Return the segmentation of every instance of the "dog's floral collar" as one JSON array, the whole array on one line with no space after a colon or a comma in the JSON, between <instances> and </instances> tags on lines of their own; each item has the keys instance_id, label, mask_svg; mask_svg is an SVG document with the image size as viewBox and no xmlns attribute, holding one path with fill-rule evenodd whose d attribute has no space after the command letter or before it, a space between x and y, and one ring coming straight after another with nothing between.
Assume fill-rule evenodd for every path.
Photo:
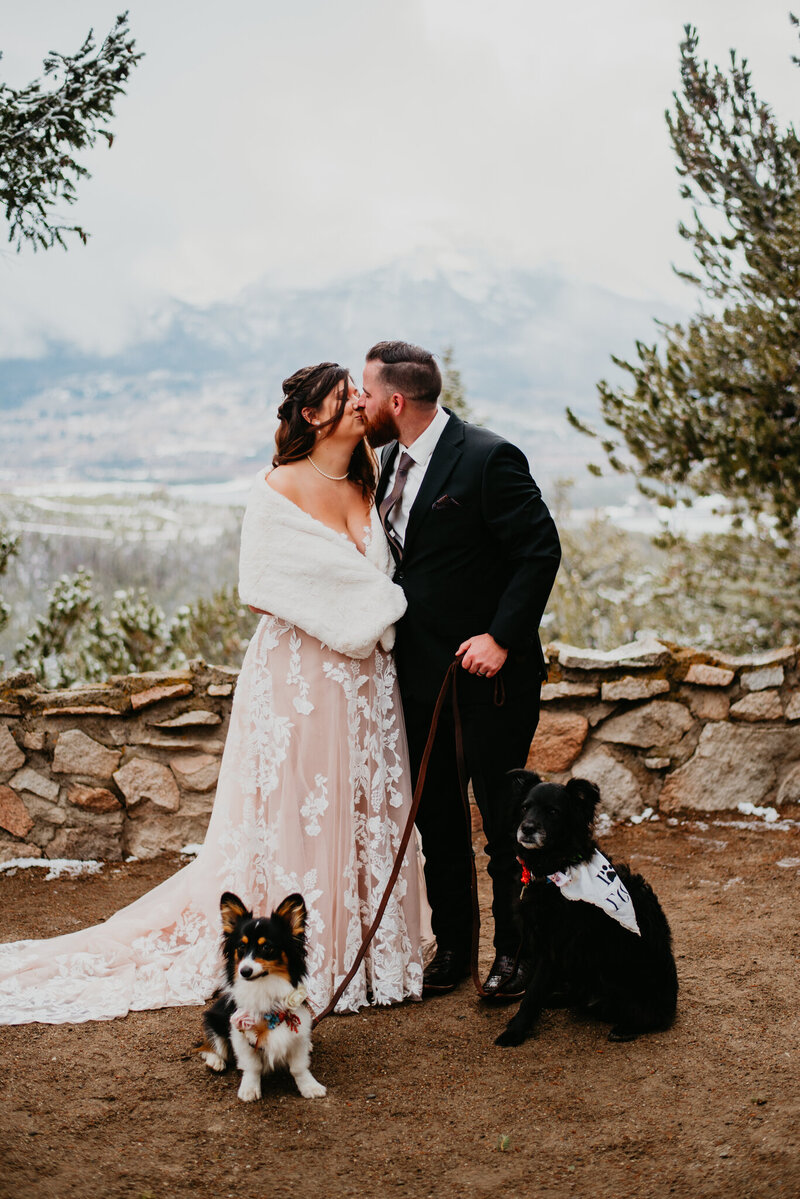
<instances>
[{"instance_id":1,"label":"dog's floral collar","mask_svg":"<svg viewBox=\"0 0 800 1199\"><path fill-rule=\"evenodd\" d=\"M250 1031L261 1025L271 1031L285 1023L292 1033L300 1030L300 1018L296 1010L304 1004L307 995L306 988L301 984L286 996L283 1007L274 1009L267 1012L255 1015L241 1010L235 1012L232 1018L233 1025L242 1032Z\"/></svg>"},{"instance_id":2,"label":"dog's floral collar","mask_svg":"<svg viewBox=\"0 0 800 1199\"><path fill-rule=\"evenodd\" d=\"M305 1001L307 997L307 992L305 986L301 983L299 986L289 993L285 1000L285 1006L291 1010L295 1010L301 1006Z\"/></svg>"},{"instance_id":3,"label":"dog's floral collar","mask_svg":"<svg viewBox=\"0 0 800 1199\"><path fill-rule=\"evenodd\" d=\"M273 1030L278 1027L281 1023L285 1023L293 1033L299 1031L300 1025L300 1018L296 1013L286 1009L282 1009L265 1014L265 1022L268 1029Z\"/></svg>"},{"instance_id":4,"label":"dog's floral collar","mask_svg":"<svg viewBox=\"0 0 800 1199\"><path fill-rule=\"evenodd\" d=\"M299 1031L300 1025L300 1017L294 1012L284 1008L261 1014L252 1014L247 1012L237 1011L232 1018L232 1024L240 1031L246 1033L265 1026L267 1030L273 1030L283 1023L293 1032Z\"/></svg>"}]
</instances>

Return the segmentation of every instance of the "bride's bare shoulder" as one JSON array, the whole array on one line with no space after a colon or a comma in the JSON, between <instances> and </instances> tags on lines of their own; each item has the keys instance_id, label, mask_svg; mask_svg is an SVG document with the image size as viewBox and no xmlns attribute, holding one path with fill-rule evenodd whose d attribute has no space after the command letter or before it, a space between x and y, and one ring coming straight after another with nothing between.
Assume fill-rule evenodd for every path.
<instances>
[{"instance_id":1,"label":"bride's bare shoulder","mask_svg":"<svg viewBox=\"0 0 800 1199\"><path fill-rule=\"evenodd\" d=\"M301 481L304 472L300 463L288 463L275 467L266 474L266 482L272 489L296 503L301 492Z\"/></svg>"}]
</instances>

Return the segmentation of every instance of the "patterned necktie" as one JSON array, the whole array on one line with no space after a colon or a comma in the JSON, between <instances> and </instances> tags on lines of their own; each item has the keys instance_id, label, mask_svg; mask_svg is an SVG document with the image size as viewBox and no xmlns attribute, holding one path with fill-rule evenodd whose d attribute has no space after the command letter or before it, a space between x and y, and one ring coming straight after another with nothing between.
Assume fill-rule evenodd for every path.
<instances>
[{"instance_id":1,"label":"patterned necktie","mask_svg":"<svg viewBox=\"0 0 800 1199\"><path fill-rule=\"evenodd\" d=\"M388 520L389 514L401 497L410 468L414 464L414 460L408 453L403 452L400 458L393 488L389 495L385 496L379 506L379 516L387 537L398 561L402 558L403 546Z\"/></svg>"}]
</instances>

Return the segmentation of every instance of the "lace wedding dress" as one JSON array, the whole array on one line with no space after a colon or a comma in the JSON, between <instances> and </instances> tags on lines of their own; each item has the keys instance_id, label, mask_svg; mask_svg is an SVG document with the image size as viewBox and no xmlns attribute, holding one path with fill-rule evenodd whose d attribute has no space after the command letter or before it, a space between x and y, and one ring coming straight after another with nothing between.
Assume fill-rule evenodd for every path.
<instances>
[{"instance_id":1,"label":"lace wedding dress","mask_svg":"<svg viewBox=\"0 0 800 1199\"><path fill-rule=\"evenodd\" d=\"M192 863L101 925L51 939L0 945L0 1023L61 1023L114 1018L135 1010L206 1002L219 980L219 897L224 890L236 892L257 914L270 912L289 892L302 892L308 908L308 994L313 1010L321 1011L344 976L377 909L393 865L411 801L405 734L393 660L378 647L364 660L333 651L291 623L266 614L250 642L238 680L214 806L203 847ZM388 1004L422 996L423 950L431 936L418 839L412 838L403 868L370 949L335 1010L351 1012L368 1003ZM373 517L372 537L367 540L367 558L382 534Z\"/></svg>"}]
</instances>

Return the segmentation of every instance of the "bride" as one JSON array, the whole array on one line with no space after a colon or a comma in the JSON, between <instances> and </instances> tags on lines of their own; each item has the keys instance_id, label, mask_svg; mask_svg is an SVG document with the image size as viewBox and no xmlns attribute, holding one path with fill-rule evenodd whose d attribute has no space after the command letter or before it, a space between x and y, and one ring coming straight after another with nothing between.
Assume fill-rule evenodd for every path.
<instances>
[{"instance_id":1,"label":"bride","mask_svg":"<svg viewBox=\"0 0 800 1199\"><path fill-rule=\"evenodd\" d=\"M308 908L308 994L313 1010L322 1011L351 965L383 895L410 808L411 790L403 721L391 651L395 622L406 609L402 590L390 581L390 556L373 502L376 468L364 438L364 419L353 403L359 396L346 368L326 362L297 372L284 382L273 469L256 477L243 521L239 595L262 616L244 659L237 685L214 806L202 850L191 864L100 925L45 941L22 941L0 946L0 1023L60 1023L113 1018L134 1010L205 1002L219 979L219 896L226 889L239 895L258 913L267 913L292 891L302 892ZM381 924L356 974L336 1005L339 1012L422 997L423 942L431 935L417 842L413 839Z\"/></svg>"}]
</instances>

